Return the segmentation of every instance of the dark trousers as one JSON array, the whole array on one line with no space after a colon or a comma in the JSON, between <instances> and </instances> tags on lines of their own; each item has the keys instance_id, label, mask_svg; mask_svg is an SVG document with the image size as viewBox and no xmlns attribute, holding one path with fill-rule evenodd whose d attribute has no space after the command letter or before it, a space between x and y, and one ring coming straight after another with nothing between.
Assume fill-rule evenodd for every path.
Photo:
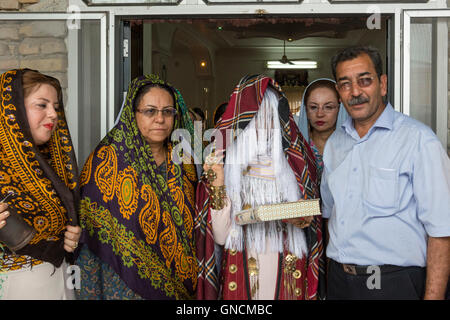
<instances>
[{"instance_id":1,"label":"dark trousers","mask_svg":"<svg viewBox=\"0 0 450 320\"><path fill-rule=\"evenodd\" d=\"M398 267L398 270L379 273L379 281L375 280L376 275L371 269L369 273L365 272L359 272L356 275L345 272L342 265L330 259L328 269L327 294L327 298L331 300L377 300L381 299L388 300L394 299L399 300L415 300L422 299L424 294L425 289L426 269L421 267Z\"/></svg>"}]
</instances>

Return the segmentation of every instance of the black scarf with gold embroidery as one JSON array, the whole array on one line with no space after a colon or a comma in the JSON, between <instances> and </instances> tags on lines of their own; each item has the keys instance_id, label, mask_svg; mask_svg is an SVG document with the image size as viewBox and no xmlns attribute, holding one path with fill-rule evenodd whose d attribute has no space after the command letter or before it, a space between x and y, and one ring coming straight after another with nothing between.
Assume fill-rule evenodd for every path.
<instances>
[{"instance_id":1,"label":"black scarf with gold embroidery","mask_svg":"<svg viewBox=\"0 0 450 320\"><path fill-rule=\"evenodd\" d=\"M48 142L43 145L38 146L34 143L27 118L23 94L22 75L27 69L7 71L0 76L0 198L13 191L13 196L8 198L7 203L19 213L27 223L36 229L36 234L29 244L14 254L3 246L5 250L0 258L0 271L16 270L26 265L34 265L46 261L59 268L67 252L63 249L64 241L64 233L67 225L78 225L77 206L79 199L78 174L74 151L64 113L62 102L58 111L58 123L55 131Z\"/></svg>"}]
</instances>

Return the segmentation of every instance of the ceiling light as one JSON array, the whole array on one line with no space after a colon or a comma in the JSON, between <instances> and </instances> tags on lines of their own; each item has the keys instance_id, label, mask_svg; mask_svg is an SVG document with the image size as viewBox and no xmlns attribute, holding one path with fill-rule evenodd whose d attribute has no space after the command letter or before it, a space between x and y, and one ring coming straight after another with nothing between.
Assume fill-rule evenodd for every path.
<instances>
[{"instance_id":1,"label":"ceiling light","mask_svg":"<svg viewBox=\"0 0 450 320\"><path fill-rule=\"evenodd\" d=\"M291 60L289 61L293 64L287 63L283 63L277 60L273 60L275 61L267 61L267 68L270 69L317 69L317 61L303 60Z\"/></svg>"}]
</instances>

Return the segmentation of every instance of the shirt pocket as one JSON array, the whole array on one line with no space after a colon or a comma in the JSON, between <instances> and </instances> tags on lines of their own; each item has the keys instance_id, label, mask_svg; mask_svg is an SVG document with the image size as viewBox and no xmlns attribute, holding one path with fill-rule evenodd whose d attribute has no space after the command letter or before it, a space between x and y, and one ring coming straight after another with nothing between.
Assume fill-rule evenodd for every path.
<instances>
[{"instance_id":1,"label":"shirt pocket","mask_svg":"<svg viewBox=\"0 0 450 320\"><path fill-rule=\"evenodd\" d=\"M374 213L377 215L390 215L395 213L399 203L398 187L399 181L399 169L381 168L370 166L363 192L363 198L365 203L369 208L374 209Z\"/></svg>"}]
</instances>

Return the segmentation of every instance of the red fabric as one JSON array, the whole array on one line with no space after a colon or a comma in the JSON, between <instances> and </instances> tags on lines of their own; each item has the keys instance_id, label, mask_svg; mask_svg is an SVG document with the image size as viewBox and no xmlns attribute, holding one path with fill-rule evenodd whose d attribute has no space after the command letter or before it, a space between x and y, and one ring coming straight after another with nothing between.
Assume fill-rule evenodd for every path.
<instances>
[{"instance_id":1,"label":"red fabric","mask_svg":"<svg viewBox=\"0 0 450 320\"><path fill-rule=\"evenodd\" d=\"M226 150L227 144L233 142L237 129L244 129L259 109L265 91L269 85L280 93L280 97L278 110L282 132L282 145L288 161L296 177L300 189L305 199L318 197L317 179L314 155L308 144L299 131L289 110L288 102L277 83L273 79L259 75L244 77L234 90L227 107L221 119L216 126L223 138L224 146L218 140L215 147L219 150ZM207 184L204 181L198 185L196 204L197 213L196 224L197 258L200 265L197 289L197 299L214 299L218 297L219 285L215 266L214 243L209 206ZM309 228L305 229L309 237L309 255L307 259L307 270L306 274L308 286L304 299L318 299L319 275L323 275L324 270L322 236L322 220L320 216L316 216ZM232 296L237 295L243 299L248 299L235 291ZM230 257L224 256L225 264L229 264ZM238 287L242 286L243 282L237 283ZM228 296L224 293L224 298Z\"/></svg>"},{"instance_id":2,"label":"red fabric","mask_svg":"<svg viewBox=\"0 0 450 320\"><path fill-rule=\"evenodd\" d=\"M222 295L221 299L226 300L247 300L248 298L247 291L245 283L248 279L247 275L244 271L243 258L243 252L238 252L232 253L231 250L224 250L222 260L223 258L223 263L221 281L223 285L222 291ZM230 271L230 266L236 266L236 270L234 273ZM236 289L230 288L230 284L234 282L236 285Z\"/></svg>"},{"instance_id":3,"label":"red fabric","mask_svg":"<svg viewBox=\"0 0 450 320\"><path fill-rule=\"evenodd\" d=\"M202 300L216 300L219 288L217 276L215 269L214 240L212 232L211 215L208 202L209 200L209 193L204 181L202 181L197 185L196 202L196 210L197 214L195 222L196 252L199 270L196 293L197 299Z\"/></svg>"}]
</instances>

